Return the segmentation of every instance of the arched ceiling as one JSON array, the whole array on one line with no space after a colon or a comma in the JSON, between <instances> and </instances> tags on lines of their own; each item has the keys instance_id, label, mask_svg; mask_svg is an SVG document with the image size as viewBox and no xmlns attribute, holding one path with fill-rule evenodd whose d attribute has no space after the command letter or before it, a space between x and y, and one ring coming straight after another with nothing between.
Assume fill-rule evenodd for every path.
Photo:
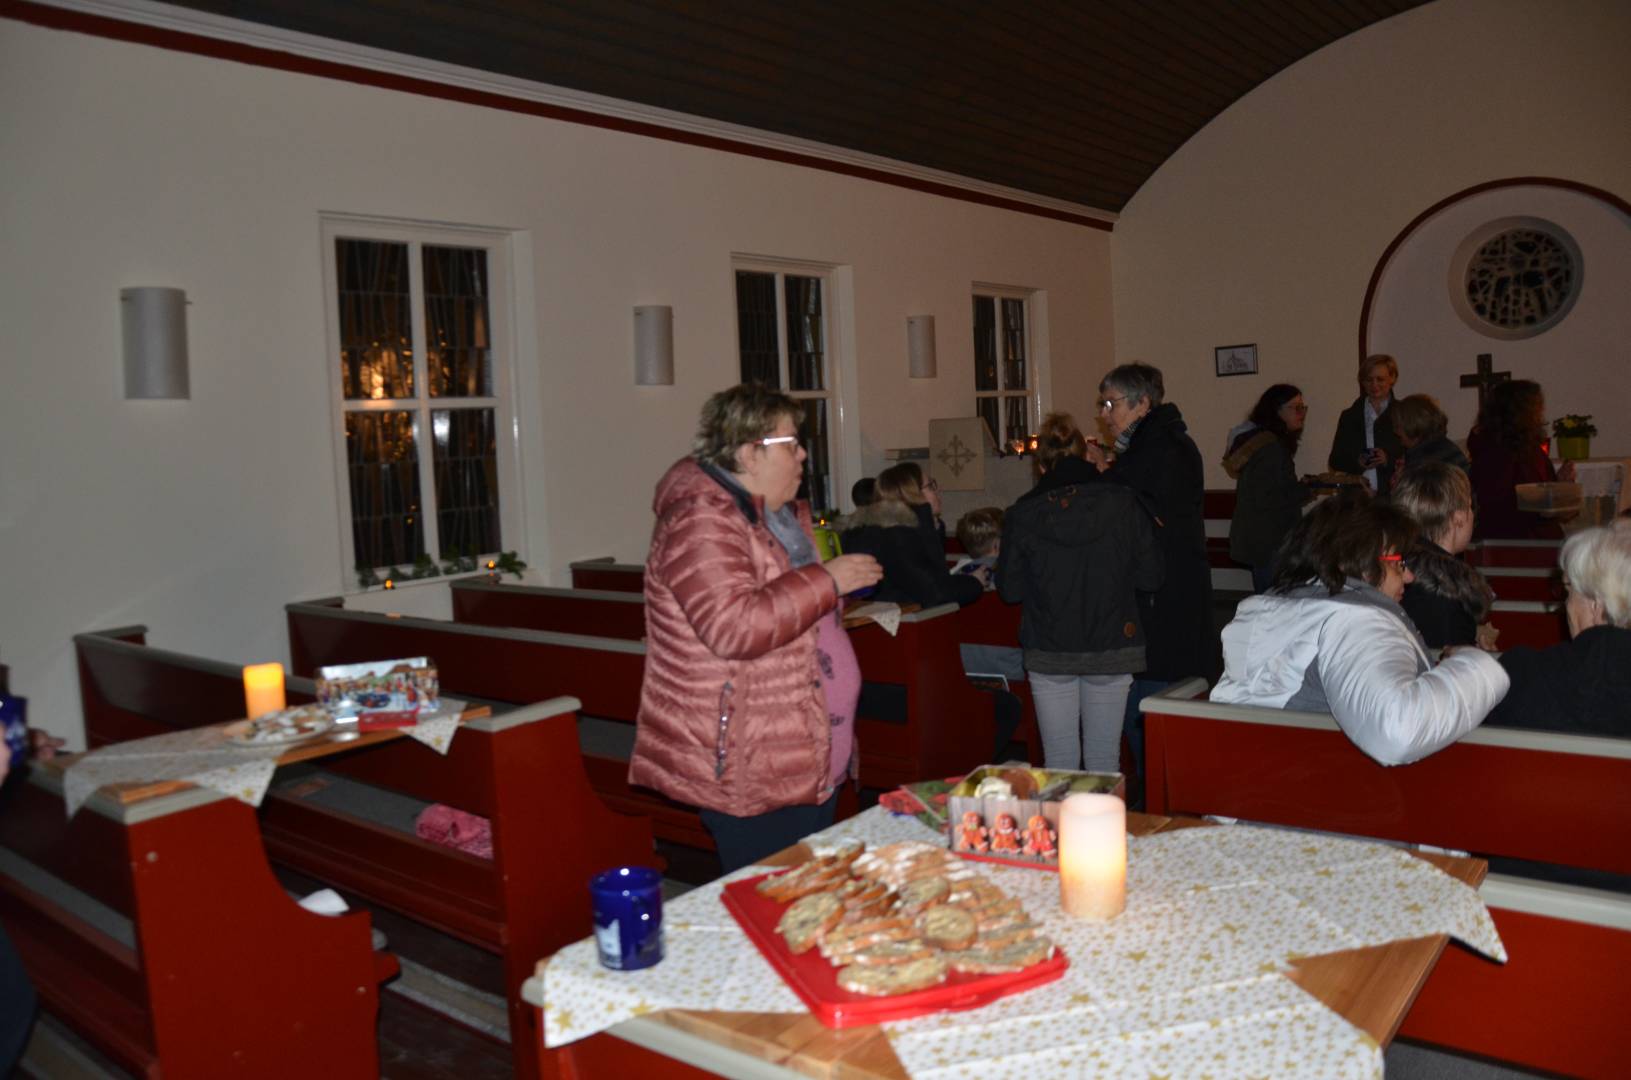
<instances>
[{"instance_id":1,"label":"arched ceiling","mask_svg":"<svg viewBox=\"0 0 1631 1080\"><path fill-rule=\"evenodd\" d=\"M1422 0L1044 0L998 3L961 0L829 0L818 4L781 0L326 0L178 0L184 7L830 144L1102 210L1119 211L1148 177L1196 131L1262 81L1340 37L1418 5Z\"/></svg>"}]
</instances>

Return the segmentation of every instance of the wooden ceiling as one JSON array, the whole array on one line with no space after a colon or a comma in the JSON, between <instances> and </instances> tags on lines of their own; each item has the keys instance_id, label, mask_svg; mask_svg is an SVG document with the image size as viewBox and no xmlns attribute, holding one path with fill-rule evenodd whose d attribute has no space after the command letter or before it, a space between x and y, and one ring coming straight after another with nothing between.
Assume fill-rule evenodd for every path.
<instances>
[{"instance_id":1,"label":"wooden ceiling","mask_svg":"<svg viewBox=\"0 0 1631 1080\"><path fill-rule=\"evenodd\" d=\"M831 0L796 3L791 0L326 0L177 0L194 9L826 143L1103 210L1118 211L1165 159L1224 108L1282 69L1348 33L1420 4L1423 0L991 0Z\"/></svg>"}]
</instances>

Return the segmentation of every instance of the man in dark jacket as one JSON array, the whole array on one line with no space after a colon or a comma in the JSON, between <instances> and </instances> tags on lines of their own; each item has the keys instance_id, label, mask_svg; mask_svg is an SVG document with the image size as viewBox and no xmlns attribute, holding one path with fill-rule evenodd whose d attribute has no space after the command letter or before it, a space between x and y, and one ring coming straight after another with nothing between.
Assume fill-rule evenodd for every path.
<instances>
[{"instance_id":1,"label":"man in dark jacket","mask_svg":"<svg viewBox=\"0 0 1631 1080\"><path fill-rule=\"evenodd\" d=\"M1158 526L1156 532L1165 567L1164 584L1156 591L1138 593L1140 620L1146 635L1146 668L1136 676L1128 698L1126 732L1140 776L1143 768L1143 726L1139 703L1144 697L1184 678L1199 676L1215 683L1222 669L1220 640L1213 622L1211 570L1207 554L1204 519L1204 467L1200 453L1176 404L1164 402L1164 382L1160 370L1145 364L1127 364L1111 370L1100 383L1100 406L1117 438L1118 451L1113 459L1089 449L1105 479L1130 487L1154 508Z\"/></svg>"}]
</instances>

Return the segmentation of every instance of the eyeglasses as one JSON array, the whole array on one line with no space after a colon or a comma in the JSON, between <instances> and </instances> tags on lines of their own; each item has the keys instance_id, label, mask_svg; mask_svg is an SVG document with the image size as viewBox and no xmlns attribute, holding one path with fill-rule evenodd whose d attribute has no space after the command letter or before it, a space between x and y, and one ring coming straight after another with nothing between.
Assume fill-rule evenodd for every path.
<instances>
[{"instance_id":1,"label":"eyeglasses","mask_svg":"<svg viewBox=\"0 0 1631 1080\"><path fill-rule=\"evenodd\" d=\"M1102 411L1111 411L1116 403L1126 400L1126 395L1115 397L1107 397L1099 400L1099 406Z\"/></svg>"},{"instance_id":2,"label":"eyeglasses","mask_svg":"<svg viewBox=\"0 0 1631 1080\"><path fill-rule=\"evenodd\" d=\"M1403 554L1394 553L1389 554L1384 554L1379 557L1381 562L1388 563L1402 563L1404 558Z\"/></svg>"},{"instance_id":3,"label":"eyeglasses","mask_svg":"<svg viewBox=\"0 0 1631 1080\"><path fill-rule=\"evenodd\" d=\"M933 478L928 478L922 485L923 490L928 491L938 491L940 487L937 480Z\"/></svg>"},{"instance_id":4,"label":"eyeglasses","mask_svg":"<svg viewBox=\"0 0 1631 1080\"><path fill-rule=\"evenodd\" d=\"M1288 403L1281 408L1296 413L1306 413L1309 408L1306 403L1298 404Z\"/></svg>"},{"instance_id":5,"label":"eyeglasses","mask_svg":"<svg viewBox=\"0 0 1631 1080\"><path fill-rule=\"evenodd\" d=\"M762 438L756 441L759 445L766 446L781 444L786 444L790 446L790 449L798 449L799 437L795 435L787 435L785 436L774 436Z\"/></svg>"}]
</instances>

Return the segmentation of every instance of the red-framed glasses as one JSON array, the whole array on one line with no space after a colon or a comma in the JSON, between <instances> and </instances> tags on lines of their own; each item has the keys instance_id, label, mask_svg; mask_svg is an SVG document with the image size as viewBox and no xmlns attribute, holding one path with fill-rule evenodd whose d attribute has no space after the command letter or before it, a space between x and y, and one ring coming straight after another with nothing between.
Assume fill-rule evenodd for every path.
<instances>
[{"instance_id":1,"label":"red-framed glasses","mask_svg":"<svg viewBox=\"0 0 1631 1080\"><path fill-rule=\"evenodd\" d=\"M1380 561L1386 563L1390 562L1395 563L1402 563L1404 555L1396 553L1384 554L1380 556Z\"/></svg>"}]
</instances>

